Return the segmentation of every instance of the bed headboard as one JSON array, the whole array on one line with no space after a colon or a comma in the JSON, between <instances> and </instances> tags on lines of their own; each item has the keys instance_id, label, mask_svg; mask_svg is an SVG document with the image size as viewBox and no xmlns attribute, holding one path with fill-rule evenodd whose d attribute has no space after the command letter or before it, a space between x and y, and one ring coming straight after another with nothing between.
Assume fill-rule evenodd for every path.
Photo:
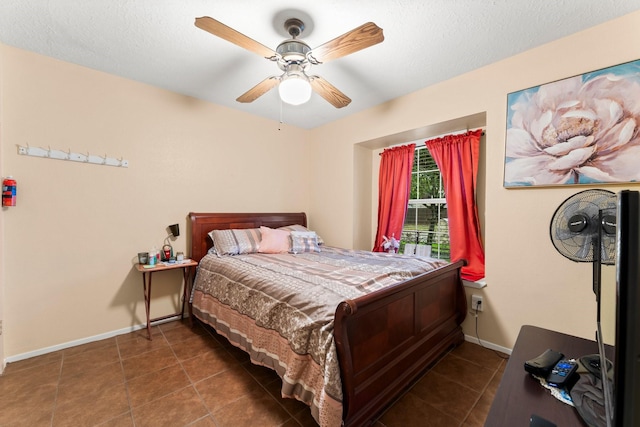
<instances>
[{"instance_id":1,"label":"bed headboard","mask_svg":"<svg viewBox=\"0 0 640 427\"><path fill-rule=\"evenodd\" d=\"M296 213L192 213L189 214L190 222L190 236L191 240L190 244L191 250L189 254L190 258L199 262L207 253L212 246L212 242L208 235L211 230L220 229L234 229L257 228L261 226L276 228L288 225L300 224L306 227L307 223L306 215L304 212Z\"/></svg>"}]
</instances>

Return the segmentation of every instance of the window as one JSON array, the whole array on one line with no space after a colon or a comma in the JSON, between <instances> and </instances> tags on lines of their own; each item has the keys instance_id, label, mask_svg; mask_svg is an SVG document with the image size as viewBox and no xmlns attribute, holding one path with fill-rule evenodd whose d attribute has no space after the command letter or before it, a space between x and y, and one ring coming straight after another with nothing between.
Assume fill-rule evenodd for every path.
<instances>
[{"instance_id":1,"label":"window","mask_svg":"<svg viewBox=\"0 0 640 427\"><path fill-rule=\"evenodd\" d=\"M450 260L449 231L447 213L447 207L441 173L425 145L415 149L410 196L402 234L402 246L399 251L403 253L405 244L425 245L430 248L432 257ZM425 246L418 246L419 249ZM420 253L417 249L416 253Z\"/></svg>"}]
</instances>

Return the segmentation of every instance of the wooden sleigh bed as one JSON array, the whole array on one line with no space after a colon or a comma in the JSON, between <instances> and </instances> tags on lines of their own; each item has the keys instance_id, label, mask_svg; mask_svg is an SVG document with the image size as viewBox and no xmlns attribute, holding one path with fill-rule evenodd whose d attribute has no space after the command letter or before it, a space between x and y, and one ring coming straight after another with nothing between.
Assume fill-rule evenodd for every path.
<instances>
[{"instance_id":1,"label":"wooden sleigh bed","mask_svg":"<svg viewBox=\"0 0 640 427\"><path fill-rule=\"evenodd\" d=\"M460 277L460 269L465 262L459 261L356 298L343 300L337 304L332 322L332 339L335 345L342 391L341 412L341 423L346 426L369 425L431 366L449 350L464 341L461 325L467 310L466 300ZM251 229L263 226L274 229L295 224L307 226L305 213L190 213L191 258L203 264L203 257L217 257L207 254L213 243L208 234L211 230ZM198 319L212 326L229 339L227 331L238 330L226 320L222 332L213 318L195 303L190 309ZM269 365L254 359L254 354L231 339L232 343L248 351L254 363ZM199 270L194 287L196 291L202 275ZM328 423L313 415L320 424L333 425L335 420ZM246 317L236 316L239 323L246 323ZM287 376L274 367L281 378ZM244 336L251 343L253 338ZM260 331L268 334L274 331Z\"/></svg>"}]
</instances>

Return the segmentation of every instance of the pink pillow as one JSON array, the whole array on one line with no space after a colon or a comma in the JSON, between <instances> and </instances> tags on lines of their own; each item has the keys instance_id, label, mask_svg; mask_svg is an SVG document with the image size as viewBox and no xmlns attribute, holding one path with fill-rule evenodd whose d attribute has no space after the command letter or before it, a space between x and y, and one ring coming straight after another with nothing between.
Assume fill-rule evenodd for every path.
<instances>
[{"instance_id":1,"label":"pink pillow","mask_svg":"<svg viewBox=\"0 0 640 427\"><path fill-rule=\"evenodd\" d=\"M285 230L272 229L272 228L261 226L260 230L262 237L259 247L258 252L263 253L279 253L288 252L290 249L290 232Z\"/></svg>"}]
</instances>

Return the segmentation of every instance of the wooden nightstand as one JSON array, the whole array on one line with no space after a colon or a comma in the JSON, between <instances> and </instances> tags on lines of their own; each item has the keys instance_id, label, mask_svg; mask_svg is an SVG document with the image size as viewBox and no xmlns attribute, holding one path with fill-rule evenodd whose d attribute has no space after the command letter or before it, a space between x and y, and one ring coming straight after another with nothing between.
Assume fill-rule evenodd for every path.
<instances>
[{"instance_id":1,"label":"wooden nightstand","mask_svg":"<svg viewBox=\"0 0 640 427\"><path fill-rule=\"evenodd\" d=\"M159 264L153 267L146 267L140 264L136 264L136 269L142 273L143 287L145 303L146 317L146 326L149 340L152 340L151 331L151 323L157 321L180 315L181 320L184 315L184 309L186 301L190 297L189 292L191 287L189 280L192 272L199 263L192 260L187 260L181 263L169 264L170 265ZM180 312L152 319L150 317L151 288L153 273L177 269L183 269L183 280L184 282L182 300L182 309Z\"/></svg>"}]
</instances>

